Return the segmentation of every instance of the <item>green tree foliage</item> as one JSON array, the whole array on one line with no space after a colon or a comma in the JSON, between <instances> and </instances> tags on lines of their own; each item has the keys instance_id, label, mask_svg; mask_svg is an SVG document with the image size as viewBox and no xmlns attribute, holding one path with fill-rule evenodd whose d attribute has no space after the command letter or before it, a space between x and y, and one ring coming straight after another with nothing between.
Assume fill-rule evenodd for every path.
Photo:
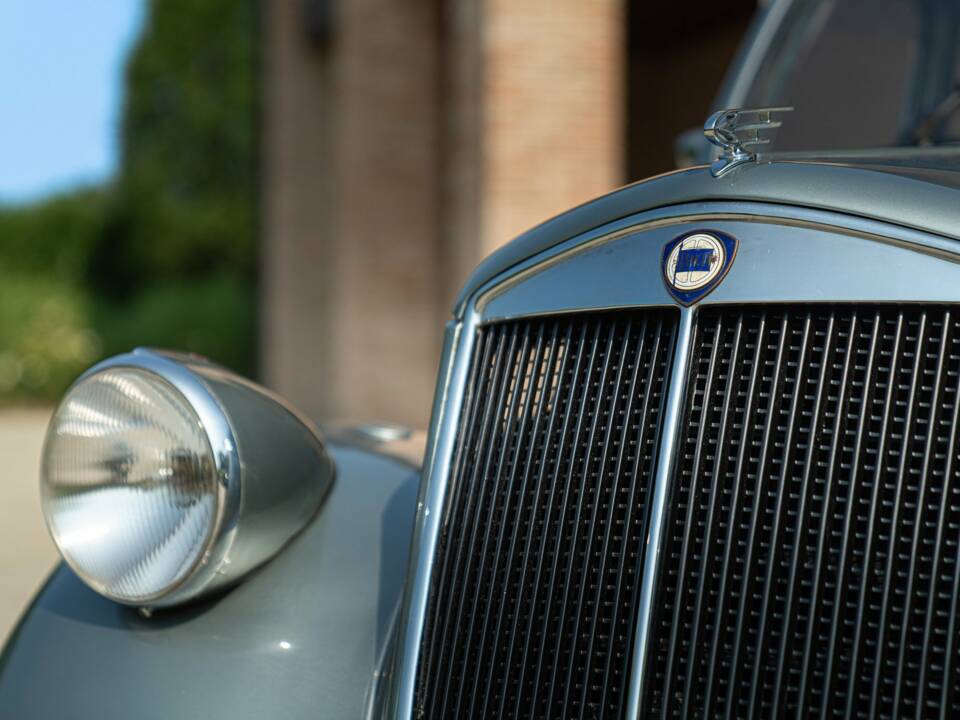
<instances>
[{"instance_id":1,"label":"green tree foliage","mask_svg":"<svg viewBox=\"0 0 960 720\"><path fill-rule=\"evenodd\" d=\"M256 256L256 126L255 63L256 7L254 0L153 0L144 33L128 64L121 132L121 161L117 178L106 186L55 197L36 205L0 209L0 397L52 398L62 392L67 382L97 357L127 350L134 345L164 346L201 353L246 373L252 371L254 351Z\"/></svg>"},{"instance_id":2,"label":"green tree foliage","mask_svg":"<svg viewBox=\"0 0 960 720\"><path fill-rule=\"evenodd\" d=\"M112 218L111 243L124 247L131 256L123 258L153 279L203 275L215 270L252 278L254 254L254 84L253 61L254 6L247 0L161 0L151 4L150 25L127 68L127 94L122 126L122 162Z\"/></svg>"},{"instance_id":3,"label":"green tree foliage","mask_svg":"<svg viewBox=\"0 0 960 720\"><path fill-rule=\"evenodd\" d=\"M75 283L82 281L89 266L91 257L98 244L105 218L106 192L100 189L89 189L55 197L41 204L7 208L0 213L0 275L47 276L65 283Z\"/></svg>"}]
</instances>

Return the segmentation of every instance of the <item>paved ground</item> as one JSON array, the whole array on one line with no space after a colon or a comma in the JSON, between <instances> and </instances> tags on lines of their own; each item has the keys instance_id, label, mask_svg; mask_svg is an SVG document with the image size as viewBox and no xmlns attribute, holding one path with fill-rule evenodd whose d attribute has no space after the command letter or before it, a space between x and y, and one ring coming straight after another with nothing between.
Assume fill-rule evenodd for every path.
<instances>
[{"instance_id":1,"label":"paved ground","mask_svg":"<svg viewBox=\"0 0 960 720\"><path fill-rule=\"evenodd\" d=\"M46 410L0 410L0 467L4 468L0 480L0 645L4 640L20 614L56 561L57 553L47 533L41 514L38 494L37 477L41 446L50 411Z\"/></svg>"}]
</instances>

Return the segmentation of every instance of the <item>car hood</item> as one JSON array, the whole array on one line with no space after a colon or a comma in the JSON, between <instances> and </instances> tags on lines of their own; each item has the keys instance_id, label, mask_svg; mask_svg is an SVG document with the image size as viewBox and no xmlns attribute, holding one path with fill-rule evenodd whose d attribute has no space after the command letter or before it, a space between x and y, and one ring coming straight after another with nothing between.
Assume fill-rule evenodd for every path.
<instances>
[{"instance_id":1,"label":"car hood","mask_svg":"<svg viewBox=\"0 0 960 720\"><path fill-rule=\"evenodd\" d=\"M878 220L960 241L960 150L953 148L909 148L839 153L770 155L715 178L705 165L667 173L626 186L559 215L527 231L483 260L466 282L454 305L454 317L461 317L470 298L487 282L515 265L570 238L636 213L680 204L716 201L746 201L808 207Z\"/></svg>"}]
</instances>

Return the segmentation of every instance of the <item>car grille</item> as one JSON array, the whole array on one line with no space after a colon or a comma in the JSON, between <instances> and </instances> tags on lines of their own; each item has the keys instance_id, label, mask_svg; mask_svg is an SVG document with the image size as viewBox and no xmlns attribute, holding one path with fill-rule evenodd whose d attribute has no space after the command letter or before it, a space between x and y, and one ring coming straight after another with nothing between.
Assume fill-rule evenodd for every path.
<instances>
[{"instance_id":1,"label":"car grille","mask_svg":"<svg viewBox=\"0 0 960 720\"><path fill-rule=\"evenodd\" d=\"M960 712L960 573L960 461L957 437L960 389L960 309L929 306L809 306L698 307L686 377L673 472L667 483L662 544L654 586L641 701L642 717L956 717ZM478 330L436 553L419 659L415 700L418 717L623 718L625 708L654 475L678 323L677 312L665 309L576 315L490 324Z\"/></svg>"},{"instance_id":2,"label":"car grille","mask_svg":"<svg viewBox=\"0 0 960 720\"><path fill-rule=\"evenodd\" d=\"M646 683L648 717L956 717L958 712L957 575L960 498L956 444L960 374L960 328L950 310L921 307L705 310L698 315L668 525Z\"/></svg>"},{"instance_id":3,"label":"car grille","mask_svg":"<svg viewBox=\"0 0 960 720\"><path fill-rule=\"evenodd\" d=\"M479 329L436 561L420 662L417 697L418 715L426 718L537 717L591 718L621 715L628 678L645 540L647 498L653 475L677 315L672 309L624 314L602 314L496 324Z\"/></svg>"}]
</instances>

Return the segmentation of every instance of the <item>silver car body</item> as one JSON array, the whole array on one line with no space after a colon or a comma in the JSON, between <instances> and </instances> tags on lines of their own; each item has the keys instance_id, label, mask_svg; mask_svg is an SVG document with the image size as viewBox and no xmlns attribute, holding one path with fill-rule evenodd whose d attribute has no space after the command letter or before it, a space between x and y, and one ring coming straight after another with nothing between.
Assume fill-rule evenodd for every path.
<instances>
[{"instance_id":1,"label":"silver car body","mask_svg":"<svg viewBox=\"0 0 960 720\"><path fill-rule=\"evenodd\" d=\"M391 455L391 442L332 442L338 477L316 520L277 557L237 587L218 597L147 618L98 596L62 566L56 570L28 610L0 659L0 707L9 718L94 717L105 719L132 717L412 717L416 665L430 578L474 328L499 319L598 308L678 305L661 282L661 254L664 242L688 228L715 228L736 236L742 245L724 283L697 304L682 310L679 358L696 310L713 304L794 301L960 302L960 156L949 149L763 159L716 178L704 167L675 172L623 188L542 224L485 260L466 284L449 321L423 471ZM653 511L662 506L680 405L676 393L669 399ZM629 710L638 708L652 579L644 576ZM653 522L646 572L656 569L659 525ZM682 377L682 361L672 371Z\"/></svg>"}]
</instances>

